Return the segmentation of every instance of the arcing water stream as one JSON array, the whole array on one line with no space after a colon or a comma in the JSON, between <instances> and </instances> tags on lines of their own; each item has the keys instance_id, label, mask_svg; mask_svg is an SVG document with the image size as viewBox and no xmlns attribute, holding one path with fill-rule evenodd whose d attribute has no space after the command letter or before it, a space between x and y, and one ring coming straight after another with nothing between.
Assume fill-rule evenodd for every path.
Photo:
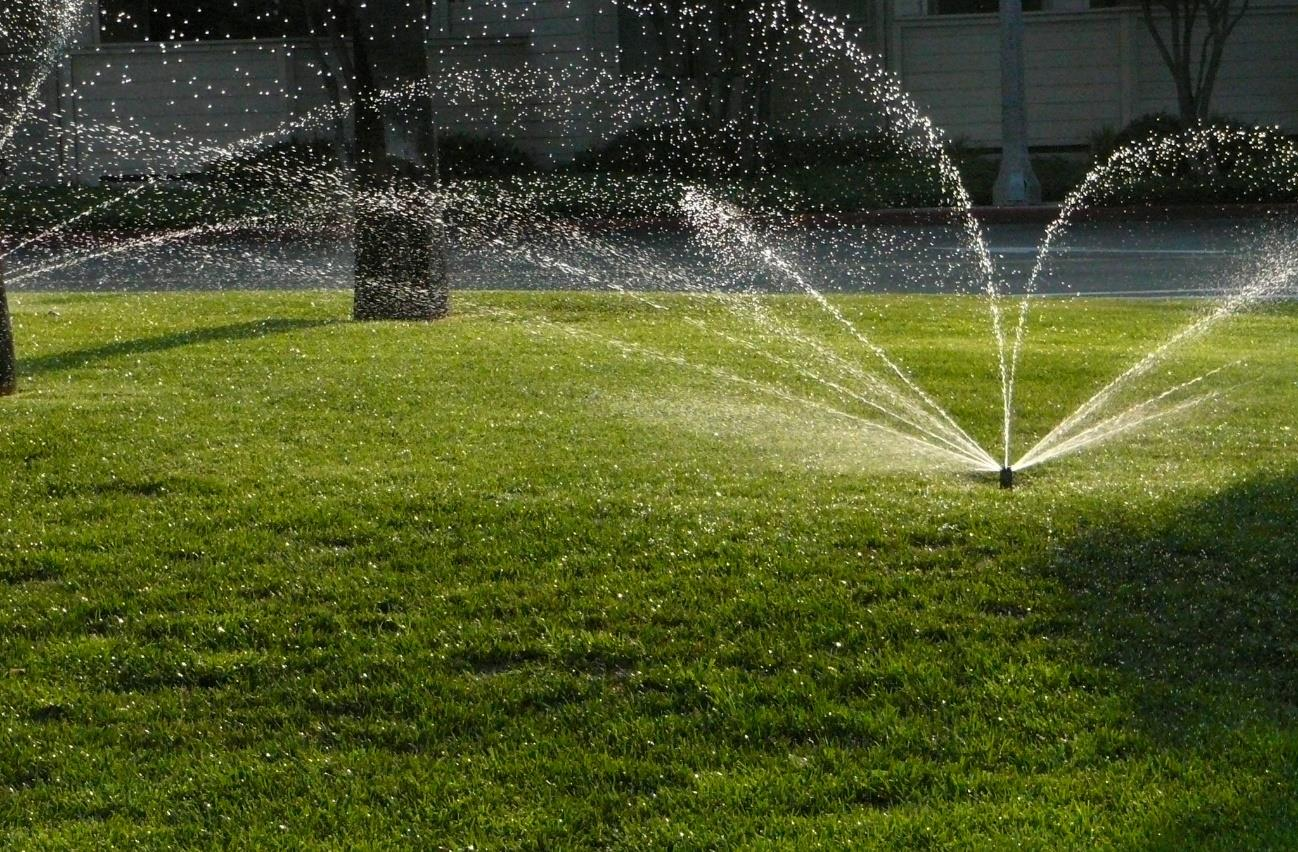
<instances>
[{"instance_id":1,"label":"arcing water stream","mask_svg":"<svg viewBox=\"0 0 1298 852\"><path fill-rule=\"evenodd\" d=\"M75 135L80 145L99 153L98 174L133 181L73 196L30 190L24 234L1 252L12 287L36 286L59 272L96 265L129 277L175 259L237 287L236 267L267 266L316 287L349 276L346 256L324 255L302 263L294 245L346 241L353 219L383 209L447 230L457 256L514 279L558 279L574 286L602 288L665 312L672 307L654 294L669 290L732 318L724 324L691 317L690 324L786 373L788 382L757 381L726 373L742 384L903 437L916 452L982 473L1026 469L1180 414L1219 393L1223 365L1151 390L1138 384L1214 327L1268 299L1293 295L1298 284L1298 239L1281 228L1249 248L1250 261L1219 282L1200 315L1095 393L1015 461L1016 388L1033 304L1072 227L1093 207L1127 195L1149 175L1215 167L1214 151L1242 152L1256 179L1298 194L1298 148L1265 130L1201 129L1120 150L1085 178L1046 229L1026 281L1016 293L997 263L944 138L875 59L857 45L840 21L805 8L789 19L786 3L753 12L747 24L754 43L781 45L755 51L746 66L727 70L733 80L780 79L789 93L778 128L745 115L699 121L700 89L688 79L625 75L593 61L548 69L460 68L386 92L391 106L431 98L448 114L480 115L498 139L523 138L537 125L588 129L593 137L578 162L491 179L462 179L379 194L358 191L346 163L319 153L320 144L348 117L345 99L303 110L273 130L254 132L227 143L168 137L132 125L132 115L107 124L33 110L45 72L60 60L81 3L37 4L31 1L0 11L0 30L26 57L27 72L9 94L14 106L0 130L1 151L22 124ZM817 268L831 259L850 289L873 290L878 258L890 253L921 259L951 294L979 294L986 306L1003 422L993 451L983 447L905 365L837 305ZM917 176L922 203L942 209L939 229L870 232L856 242L790 225L792 211L835 213L842 209L812 197L826 182L840 189L885 186L894 172ZM781 314L770 300L778 292L796 292L847 336L830 338ZM150 61L144 51L122 60L111 83L129 91L135 65ZM612 339L619 349L686 365L691 359ZM525 4L501 2L483 31L526 11ZM656 4L624 0L627 11L651 16ZM178 79L200 94L210 79ZM298 99L314 78L283 95ZM816 251L798 250L790 232ZM335 73L318 60L320 78ZM183 59L185 44L168 48Z\"/></svg>"}]
</instances>

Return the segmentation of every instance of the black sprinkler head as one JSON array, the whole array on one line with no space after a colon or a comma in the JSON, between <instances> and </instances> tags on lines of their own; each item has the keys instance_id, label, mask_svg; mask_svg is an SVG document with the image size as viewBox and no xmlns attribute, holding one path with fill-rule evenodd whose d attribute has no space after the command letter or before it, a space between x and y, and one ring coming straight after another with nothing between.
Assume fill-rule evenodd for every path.
<instances>
[{"instance_id":1,"label":"black sprinkler head","mask_svg":"<svg viewBox=\"0 0 1298 852\"><path fill-rule=\"evenodd\" d=\"M1002 489L1012 489L1014 486L1014 470L1010 467L1003 467L1000 472L1000 485Z\"/></svg>"}]
</instances>

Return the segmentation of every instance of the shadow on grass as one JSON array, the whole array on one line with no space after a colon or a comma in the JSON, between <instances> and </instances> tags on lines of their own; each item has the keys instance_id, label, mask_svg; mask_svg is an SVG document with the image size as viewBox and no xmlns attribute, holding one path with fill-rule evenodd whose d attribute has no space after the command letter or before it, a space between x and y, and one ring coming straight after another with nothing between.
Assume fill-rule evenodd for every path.
<instances>
[{"instance_id":1,"label":"shadow on grass","mask_svg":"<svg viewBox=\"0 0 1298 852\"><path fill-rule=\"evenodd\" d=\"M29 376L47 372L80 368L117 357L155 353L205 343L250 340L288 332L334 324L336 320L273 319L231 324L131 340L123 340L83 349L60 352L31 358L19 358L20 373Z\"/></svg>"},{"instance_id":2,"label":"shadow on grass","mask_svg":"<svg viewBox=\"0 0 1298 852\"><path fill-rule=\"evenodd\" d=\"M1275 792L1244 796L1226 811L1160 817L1154 833L1168 840L1167 849L1186 844L1228 848L1256 848L1298 842L1298 799L1286 791L1298 775L1298 619L1298 475L1253 480L1226 490L1201 503L1170 507L1158 517L1125 517L1085 530L1050 562L1049 572L1071 592L1078 604L1079 626L1099 665L1117 673L1129 700L1135 726L1156 747L1190 754L1230 772L1239 761L1245 774L1273 774L1266 784Z\"/></svg>"}]
</instances>

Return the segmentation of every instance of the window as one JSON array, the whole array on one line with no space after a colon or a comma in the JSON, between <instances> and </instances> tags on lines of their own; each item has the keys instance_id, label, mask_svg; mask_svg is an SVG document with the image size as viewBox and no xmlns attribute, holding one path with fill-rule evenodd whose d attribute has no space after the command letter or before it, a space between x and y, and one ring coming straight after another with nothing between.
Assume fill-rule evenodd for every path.
<instances>
[{"instance_id":1,"label":"window","mask_svg":"<svg viewBox=\"0 0 1298 852\"><path fill-rule=\"evenodd\" d=\"M101 42L218 40L232 39L270 38L307 35L310 30L301 0L241 0L235 4L228 0L100 0L100 22ZM316 5L327 8L331 0L311 0Z\"/></svg>"},{"instance_id":2,"label":"window","mask_svg":"<svg viewBox=\"0 0 1298 852\"><path fill-rule=\"evenodd\" d=\"M652 17L647 13L619 4L617 12L618 18L619 57L620 71L623 76L659 76L662 72L662 61L659 38Z\"/></svg>"},{"instance_id":3,"label":"window","mask_svg":"<svg viewBox=\"0 0 1298 852\"><path fill-rule=\"evenodd\" d=\"M930 14L940 15L947 14L994 14L999 12L999 0L930 0ZM1028 12L1041 11L1043 7L1043 0L1023 0L1023 9Z\"/></svg>"}]
</instances>

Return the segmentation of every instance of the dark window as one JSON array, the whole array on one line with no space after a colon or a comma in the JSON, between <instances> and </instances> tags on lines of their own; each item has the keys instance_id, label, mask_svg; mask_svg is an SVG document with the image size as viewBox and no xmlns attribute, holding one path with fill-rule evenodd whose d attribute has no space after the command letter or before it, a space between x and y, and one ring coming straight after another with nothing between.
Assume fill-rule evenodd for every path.
<instances>
[{"instance_id":1,"label":"dark window","mask_svg":"<svg viewBox=\"0 0 1298 852\"><path fill-rule=\"evenodd\" d=\"M307 35L310 31L300 0L241 0L237 4L226 0L100 0L100 29L102 42L215 40L289 37ZM311 0L322 11L328 12L326 0Z\"/></svg>"},{"instance_id":2,"label":"dark window","mask_svg":"<svg viewBox=\"0 0 1298 852\"><path fill-rule=\"evenodd\" d=\"M625 76L659 76L662 72L662 62L659 37L650 14L618 4L619 57L620 71Z\"/></svg>"},{"instance_id":3,"label":"dark window","mask_svg":"<svg viewBox=\"0 0 1298 852\"><path fill-rule=\"evenodd\" d=\"M938 15L949 14L993 14L999 11L999 0L930 0L930 13ZM1023 0L1023 9L1028 12L1041 11L1043 5L1042 0Z\"/></svg>"}]
</instances>

